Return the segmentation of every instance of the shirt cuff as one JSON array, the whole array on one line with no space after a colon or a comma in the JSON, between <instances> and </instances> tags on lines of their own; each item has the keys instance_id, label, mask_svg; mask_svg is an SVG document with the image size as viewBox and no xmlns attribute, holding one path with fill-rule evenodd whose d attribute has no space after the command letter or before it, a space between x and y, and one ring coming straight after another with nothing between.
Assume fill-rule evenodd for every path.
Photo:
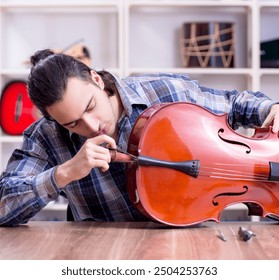
<instances>
[{"instance_id":1,"label":"shirt cuff","mask_svg":"<svg viewBox=\"0 0 279 280\"><path fill-rule=\"evenodd\" d=\"M40 174L36 177L36 185L41 187L37 189L39 197L45 202L47 203L54 200L58 198L60 191L55 181L54 176L55 171L57 167L54 167Z\"/></svg>"}]
</instances>

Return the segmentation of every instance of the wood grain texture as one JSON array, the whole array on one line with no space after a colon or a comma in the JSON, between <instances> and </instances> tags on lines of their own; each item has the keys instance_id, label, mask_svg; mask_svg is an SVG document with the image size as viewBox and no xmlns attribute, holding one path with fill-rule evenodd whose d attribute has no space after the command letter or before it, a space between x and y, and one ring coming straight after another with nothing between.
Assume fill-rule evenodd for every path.
<instances>
[{"instance_id":1,"label":"wood grain texture","mask_svg":"<svg viewBox=\"0 0 279 280\"><path fill-rule=\"evenodd\" d=\"M130 223L69 222L29 222L28 224L15 227L0 227L0 259L30 259L50 260L55 259L65 260L69 259L76 260L90 259L107 260L170 260L189 259L193 260L200 259L205 260L212 259L227 260L231 259L235 260L244 259L256 260L261 259L279 259L279 225L275 223L254 223L250 222L244 223L215 223L207 222L194 227L176 228L151 222L144 223L140 222ZM248 241L241 240L238 235L238 230L240 226L244 227L257 234ZM227 242L218 238L219 230L225 235Z\"/></svg>"}]
</instances>

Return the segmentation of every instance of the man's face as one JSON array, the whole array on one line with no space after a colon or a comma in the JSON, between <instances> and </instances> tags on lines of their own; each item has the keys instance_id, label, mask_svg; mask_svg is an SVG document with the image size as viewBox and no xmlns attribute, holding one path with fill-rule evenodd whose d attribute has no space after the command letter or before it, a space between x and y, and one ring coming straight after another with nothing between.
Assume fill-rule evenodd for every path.
<instances>
[{"instance_id":1,"label":"man's face","mask_svg":"<svg viewBox=\"0 0 279 280\"><path fill-rule=\"evenodd\" d=\"M76 78L70 78L64 95L62 100L54 104L47 108L48 114L60 124L70 131L78 134L87 138L91 138L102 134L106 134L113 137L116 127L117 119L111 100L108 95L103 89L103 82L99 76L94 80L97 84L88 83Z\"/></svg>"}]
</instances>

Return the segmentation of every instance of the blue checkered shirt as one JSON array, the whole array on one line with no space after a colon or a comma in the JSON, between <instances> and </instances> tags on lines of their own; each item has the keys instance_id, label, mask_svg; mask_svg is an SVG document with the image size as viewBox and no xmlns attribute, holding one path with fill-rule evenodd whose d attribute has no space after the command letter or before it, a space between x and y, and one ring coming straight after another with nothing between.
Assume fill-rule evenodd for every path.
<instances>
[{"instance_id":1,"label":"blue checkered shirt","mask_svg":"<svg viewBox=\"0 0 279 280\"><path fill-rule=\"evenodd\" d=\"M74 134L70 136L67 130L61 127L55 122L43 118L33 124L24 132L23 141L20 147L13 152L6 169L2 174L0 180L0 225L11 225L25 223L32 217L41 210L50 202L56 200L60 194L66 197L71 208L75 220L80 221L86 220L103 221L138 221L146 219L131 204L125 182L125 163L111 163L108 172L103 172L96 168L92 169L91 173L83 179L72 182L61 191L55 182L54 175L56 167L73 157L77 152L85 140ZM198 104L215 113L228 113L228 121L234 130L240 126L249 127L260 126L267 115L273 102L261 92L246 91L242 92L212 89L200 86L197 81L190 80L187 75L171 74L147 74L133 76L123 79L116 78L116 84L126 113L118 123L118 138L117 143L120 148L126 150L131 130L138 116L148 107L155 104L166 102L186 101Z\"/></svg>"}]
</instances>

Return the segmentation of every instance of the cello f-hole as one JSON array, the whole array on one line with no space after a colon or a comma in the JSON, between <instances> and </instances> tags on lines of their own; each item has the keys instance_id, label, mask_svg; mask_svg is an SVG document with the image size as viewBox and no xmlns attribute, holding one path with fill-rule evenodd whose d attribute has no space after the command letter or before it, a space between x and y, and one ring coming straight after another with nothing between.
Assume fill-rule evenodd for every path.
<instances>
[{"instance_id":1,"label":"cello f-hole","mask_svg":"<svg viewBox=\"0 0 279 280\"><path fill-rule=\"evenodd\" d=\"M236 145L240 145L245 147L249 150L246 150L246 153L249 154L251 152L251 148L246 144L238 141L227 139L221 136L222 133L224 133L224 129L222 127L220 130L219 128L218 134L219 138L225 142Z\"/></svg>"},{"instance_id":2,"label":"cello f-hole","mask_svg":"<svg viewBox=\"0 0 279 280\"><path fill-rule=\"evenodd\" d=\"M221 193L217 195L215 195L212 201L212 203L214 206L218 206L219 204L218 200L217 202L216 199L217 198L223 196L240 196L244 194L248 191L248 187L247 186L243 186L244 191L240 192L229 192Z\"/></svg>"}]
</instances>

